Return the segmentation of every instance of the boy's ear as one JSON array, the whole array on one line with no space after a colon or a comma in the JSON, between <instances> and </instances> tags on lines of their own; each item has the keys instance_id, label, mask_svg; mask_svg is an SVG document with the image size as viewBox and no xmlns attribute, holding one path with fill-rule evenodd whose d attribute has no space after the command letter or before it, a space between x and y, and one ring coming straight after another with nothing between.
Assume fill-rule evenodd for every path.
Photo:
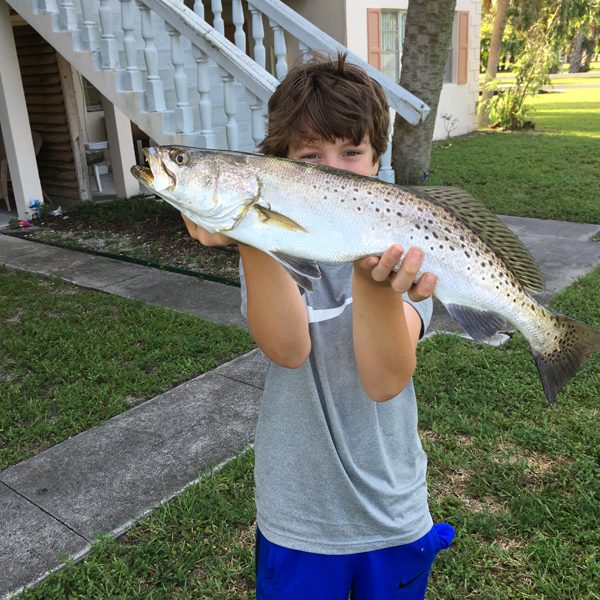
<instances>
[{"instance_id":1,"label":"boy's ear","mask_svg":"<svg viewBox=\"0 0 600 600\"><path fill-rule=\"evenodd\" d=\"M373 164L371 172L371 176L376 176L380 169L380 162L378 158Z\"/></svg>"}]
</instances>

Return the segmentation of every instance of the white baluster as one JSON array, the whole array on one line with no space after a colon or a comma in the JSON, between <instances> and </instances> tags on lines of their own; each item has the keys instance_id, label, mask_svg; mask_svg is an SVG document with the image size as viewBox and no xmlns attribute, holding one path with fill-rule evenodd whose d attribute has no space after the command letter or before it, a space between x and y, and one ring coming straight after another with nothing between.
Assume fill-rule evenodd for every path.
<instances>
[{"instance_id":1,"label":"white baluster","mask_svg":"<svg viewBox=\"0 0 600 600\"><path fill-rule=\"evenodd\" d=\"M208 148L215 148L215 136L212 124L212 104L210 94L211 87L210 76L208 61L208 56L201 50L197 46L193 45L192 50L197 67L197 86L199 97L200 132L204 138L204 145Z\"/></svg>"},{"instance_id":2,"label":"white baluster","mask_svg":"<svg viewBox=\"0 0 600 600\"><path fill-rule=\"evenodd\" d=\"M392 143L393 125L395 117L395 111L389 108L390 122L388 133L388 144L385 152L380 156L380 169L378 174L378 178L385 182L395 183L395 174L391 166L392 150Z\"/></svg>"},{"instance_id":3,"label":"white baluster","mask_svg":"<svg viewBox=\"0 0 600 600\"><path fill-rule=\"evenodd\" d=\"M142 76L137 63L137 47L136 38L134 35L134 25L133 0L121 0L121 17L123 33L123 41L126 63L126 69L123 75L122 84L125 90L143 91Z\"/></svg>"},{"instance_id":4,"label":"white baluster","mask_svg":"<svg viewBox=\"0 0 600 600\"><path fill-rule=\"evenodd\" d=\"M166 106L164 92L164 86L159 74L157 49L155 43L155 37L154 26L152 20L152 11L139 0L135 0L141 12L141 34L144 41L144 57L146 69L146 79L144 84L146 103L146 109L150 112L161 112L166 110Z\"/></svg>"},{"instance_id":5,"label":"white baluster","mask_svg":"<svg viewBox=\"0 0 600 600\"><path fill-rule=\"evenodd\" d=\"M59 13L58 8L55 0L38 0L37 7L37 12L40 14L45 14L54 15Z\"/></svg>"},{"instance_id":6,"label":"white baluster","mask_svg":"<svg viewBox=\"0 0 600 600\"><path fill-rule=\"evenodd\" d=\"M175 69L174 77L176 104L175 116L177 133L188 133L194 131L194 126L193 109L188 100L188 80L185 70L186 58L182 47L181 34L174 28L167 23L167 29L171 42L171 61Z\"/></svg>"},{"instance_id":7,"label":"white baluster","mask_svg":"<svg viewBox=\"0 0 600 600\"><path fill-rule=\"evenodd\" d=\"M202 0L196 0L194 3L193 9L196 14L202 19L205 20L205 11L204 6Z\"/></svg>"},{"instance_id":8,"label":"white baluster","mask_svg":"<svg viewBox=\"0 0 600 600\"><path fill-rule=\"evenodd\" d=\"M263 43L264 35L264 30L262 13L252 5L248 5L252 16L252 36L254 39L254 61L264 69L266 64L265 48Z\"/></svg>"},{"instance_id":9,"label":"white baluster","mask_svg":"<svg viewBox=\"0 0 600 600\"><path fill-rule=\"evenodd\" d=\"M223 82L224 104L224 109L226 116L226 137L229 150L237 150L239 146L238 137L238 126L236 120L237 102L235 94L235 81L233 75L225 72L221 71L221 75Z\"/></svg>"},{"instance_id":10,"label":"white baluster","mask_svg":"<svg viewBox=\"0 0 600 600\"><path fill-rule=\"evenodd\" d=\"M305 63L308 58L308 54L310 51L310 47L305 44L301 41L299 41L299 51L302 57L303 63L304 61Z\"/></svg>"},{"instance_id":11,"label":"white baluster","mask_svg":"<svg viewBox=\"0 0 600 600\"><path fill-rule=\"evenodd\" d=\"M96 16L96 9L97 3L93 0L81 0L82 16L82 21L81 38L83 45L83 49L91 51L95 55L99 54L100 49L97 23Z\"/></svg>"},{"instance_id":12,"label":"white baluster","mask_svg":"<svg viewBox=\"0 0 600 600\"><path fill-rule=\"evenodd\" d=\"M243 28L244 22L244 13L241 0L232 0L232 20L235 27L234 40L237 47L245 53L246 53L246 36Z\"/></svg>"},{"instance_id":13,"label":"white baluster","mask_svg":"<svg viewBox=\"0 0 600 600\"><path fill-rule=\"evenodd\" d=\"M113 32L113 13L110 0L100 0L100 6L99 10L100 22L102 32L101 47L102 60L101 69L116 69L119 65L119 58L117 42Z\"/></svg>"},{"instance_id":14,"label":"white baluster","mask_svg":"<svg viewBox=\"0 0 600 600\"><path fill-rule=\"evenodd\" d=\"M247 90L247 98L251 111L251 133L255 148L264 139L266 122L265 115L265 103L259 98Z\"/></svg>"},{"instance_id":15,"label":"white baluster","mask_svg":"<svg viewBox=\"0 0 600 600\"><path fill-rule=\"evenodd\" d=\"M277 79L282 80L287 73L288 69L286 55L286 44L284 31L280 25L270 20L269 22L274 34L274 51L276 58L275 72Z\"/></svg>"},{"instance_id":16,"label":"white baluster","mask_svg":"<svg viewBox=\"0 0 600 600\"><path fill-rule=\"evenodd\" d=\"M73 0L62 0L60 8L59 19L60 29L63 31L77 31L78 29L77 16L75 6Z\"/></svg>"},{"instance_id":17,"label":"white baluster","mask_svg":"<svg viewBox=\"0 0 600 600\"><path fill-rule=\"evenodd\" d=\"M213 27L222 35L224 35L224 22L222 18L222 4L221 0L211 0L211 8L214 16L213 21Z\"/></svg>"}]
</instances>

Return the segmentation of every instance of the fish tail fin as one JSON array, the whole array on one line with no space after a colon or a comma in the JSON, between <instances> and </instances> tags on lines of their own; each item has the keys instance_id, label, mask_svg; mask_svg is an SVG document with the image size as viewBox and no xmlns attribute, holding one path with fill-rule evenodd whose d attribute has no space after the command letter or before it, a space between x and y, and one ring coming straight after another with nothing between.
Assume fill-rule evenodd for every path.
<instances>
[{"instance_id":1,"label":"fish tail fin","mask_svg":"<svg viewBox=\"0 0 600 600\"><path fill-rule=\"evenodd\" d=\"M556 314L552 317L555 322L554 334L557 338L550 348L543 348L537 349L532 346L532 350L545 394L549 402L553 403L561 389L577 372L593 352L600 352L600 332L585 324L565 316Z\"/></svg>"}]
</instances>

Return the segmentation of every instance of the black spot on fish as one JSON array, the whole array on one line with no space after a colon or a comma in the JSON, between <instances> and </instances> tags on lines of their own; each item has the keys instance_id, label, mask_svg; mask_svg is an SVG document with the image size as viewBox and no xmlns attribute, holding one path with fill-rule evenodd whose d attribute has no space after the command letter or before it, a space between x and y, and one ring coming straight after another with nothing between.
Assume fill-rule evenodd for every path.
<instances>
[{"instance_id":1,"label":"black spot on fish","mask_svg":"<svg viewBox=\"0 0 600 600\"><path fill-rule=\"evenodd\" d=\"M470 258L470 254L469 253L465 251L464 253L467 258Z\"/></svg>"}]
</instances>

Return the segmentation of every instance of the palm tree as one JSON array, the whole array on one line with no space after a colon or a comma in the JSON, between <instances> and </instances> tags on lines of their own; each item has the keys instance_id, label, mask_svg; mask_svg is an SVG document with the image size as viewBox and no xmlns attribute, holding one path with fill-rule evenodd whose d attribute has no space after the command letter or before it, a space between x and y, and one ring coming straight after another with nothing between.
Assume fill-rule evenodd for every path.
<instances>
[{"instance_id":1,"label":"palm tree","mask_svg":"<svg viewBox=\"0 0 600 600\"><path fill-rule=\"evenodd\" d=\"M485 106L487 101L492 97L493 91L490 87L491 82L496 78L497 71L502 39L506 24L506 16L509 0L496 0L494 19L486 71L485 84L482 94L481 105ZM485 110L480 110L480 125L488 124L489 118Z\"/></svg>"},{"instance_id":2,"label":"palm tree","mask_svg":"<svg viewBox=\"0 0 600 600\"><path fill-rule=\"evenodd\" d=\"M451 38L456 0L409 0L404 38L400 84L428 104L431 110L427 118L415 127L396 115L392 146L392 162L397 184L417 184L425 182L429 169L433 134L437 110Z\"/></svg>"}]
</instances>

